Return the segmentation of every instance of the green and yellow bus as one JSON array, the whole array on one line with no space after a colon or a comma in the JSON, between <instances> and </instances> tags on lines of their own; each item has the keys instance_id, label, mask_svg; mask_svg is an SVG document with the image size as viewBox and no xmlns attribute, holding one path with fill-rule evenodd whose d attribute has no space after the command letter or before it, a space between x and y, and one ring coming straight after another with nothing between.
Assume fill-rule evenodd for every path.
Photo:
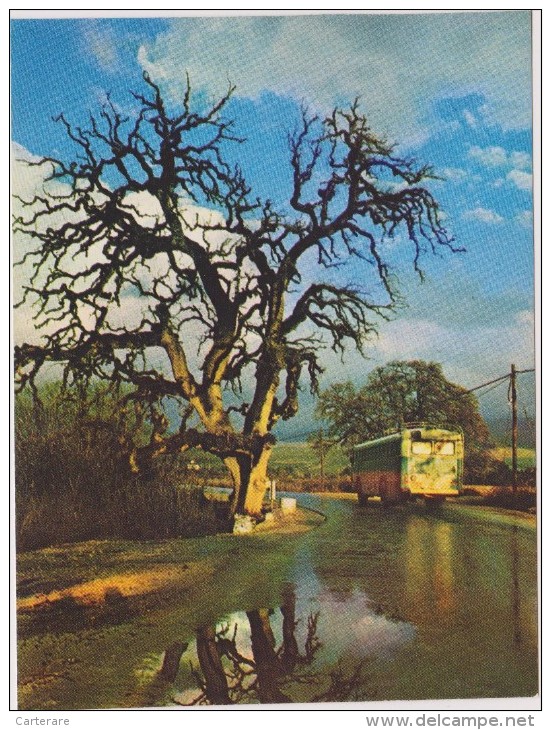
<instances>
[{"instance_id":1,"label":"green and yellow bus","mask_svg":"<svg viewBox=\"0 0 551 730\"><path fill-rule=\"evenodd\" d=\"M387 503L394 503L410 498L422 497L428 500L443 501L446 497L459 495L462 485L464 445L462 432L426 425L404 427L398 432L354 446L352 453L352 469L354 485L360 504L366 504L369 497L377 497Z\"/></svg>"}]
</instances>

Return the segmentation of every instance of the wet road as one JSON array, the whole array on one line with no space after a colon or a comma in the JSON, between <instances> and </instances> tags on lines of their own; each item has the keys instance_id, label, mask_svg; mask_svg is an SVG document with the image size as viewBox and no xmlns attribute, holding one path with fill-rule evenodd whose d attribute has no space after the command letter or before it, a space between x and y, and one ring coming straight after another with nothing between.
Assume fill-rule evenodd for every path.
<instances>
[{"instance_id":1,"label":"wet road","mask_svg":"<svg viewBox=\"0 0 551 730\"><path fill-rule=\"evenodd\" d=\"M355 502L330 501L324 506L329 518L325 526L309 536L311 549L303 552L296 566L297 584L301 585L304 599L319 602L321 613L333 617L327 621L328 646L342 656L361 656L369 661L372 694L378 699L392 699L527 696L537 694L537 582L535 529L521 519L472 507L448 504L436 512L427 512L423 505L408 505L390 512L378 506L359 508ZM325 505L323 498L313 506Z\"/></svg>"},{"instance_id":2,"label":"wet road","mask_svg":"<svg viewBox=\"0 0 551 730\"><path fill-rule=\"evenodd\" d=\"M75 643L89 648L69 686L56 685L29 698L29 707L44 706L46 696L51 707L145 706L212 701L258 702L413 699L533 696L537 691L537 552L535 527L529 518L451 503L431 513L422 504L408 504L388 511L379 505L360 508L356 501L298 494L299 504L322 511L328 518L321 526L300 535L259 534L249 537L222 536L193 543L205 559L219 558L218 568L192 592L149 611L118 618L113 627L93 627L39 639L59 664L67 662Z\"/></svg>"}]
</instances>

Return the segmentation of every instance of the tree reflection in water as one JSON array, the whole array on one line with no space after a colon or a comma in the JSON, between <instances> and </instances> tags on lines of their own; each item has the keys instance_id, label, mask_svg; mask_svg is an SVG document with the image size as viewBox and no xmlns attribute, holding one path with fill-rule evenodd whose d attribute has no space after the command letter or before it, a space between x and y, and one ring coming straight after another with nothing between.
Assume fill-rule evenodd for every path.
<instances>
[{"instance_id":1,"label":"tree reflection in water","mask_svg":"<svg viewBox=\"0 0 551 730\"><path fill-rule=\"evenodd\" d=\"M218 629L211 624L200 627L196 633L198 667L192 665L192 674L199 688L199 694L172 697L173 702L184 705L260 703L323 702L365 699L365 680L362 663L346 670L339 664L323 671L314 671L312 666L317 653L322 646L317 634L319 613L311 614L307 617L306 635L301 652L296 636L296 629L299 623L295 615L296 596L291 587L285 590L279 611L270 609L257 609L246 612L250 650L250 657L238 641L238 625L231 626L227 624ZM176 642L165 651L165 659L156 681L159 687L175 680L178 665L185 646ZM272 622L282 637L281 646L277 645ZM167 663L172 671L165 670Z\"/></svg>"}]
</instances>

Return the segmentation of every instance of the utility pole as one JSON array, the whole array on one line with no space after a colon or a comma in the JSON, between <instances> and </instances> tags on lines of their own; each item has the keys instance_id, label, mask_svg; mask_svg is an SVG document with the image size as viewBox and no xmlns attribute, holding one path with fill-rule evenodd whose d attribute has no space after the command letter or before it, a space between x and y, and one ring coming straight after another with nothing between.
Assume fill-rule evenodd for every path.
<instances>
[{"instance_id":1,"label":"utility pole","mask_svg":"<svg viewBox=\"0 0 551 730\"><path fill-rule=\"evenodd\" d=\"M512 484L513 492L516 493L517 487L517 452L518 430L517 401L516 378L517 373L515 364L512 364L510 377L511 389L512 421Z\"/></svg>"}]
</instances>

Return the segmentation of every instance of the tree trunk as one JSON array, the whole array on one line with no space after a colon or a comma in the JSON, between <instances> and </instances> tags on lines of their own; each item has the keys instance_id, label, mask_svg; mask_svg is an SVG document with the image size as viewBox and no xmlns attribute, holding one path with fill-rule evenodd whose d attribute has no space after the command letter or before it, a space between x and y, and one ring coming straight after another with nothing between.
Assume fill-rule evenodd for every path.
<instances>
[{"instance_id":1,"label":"tree trunk","mask_svg":"<svg viewBox=\"0 0 551 730\"><path fill-rule=\"evenodd\" d=\"M268 464L273 448L268 444L256 459L253 454L239 457L234 461L238 464L238 472L234 468L230 469L234 483L234 494L232 502L232 513L245 514L258 518L262 512L262 505L268 484L267 471Z\"/></svg>"},{"instance_id":2,"label":"tree trunk","mask_svg":"<svg viewBox=\"0 0 551 730\"><path fill-rule=\"evenodd\" d=\"M205 693L208 700L215 705L222 705L231 704L226 677L218 651L216 640L216 633L214 627L208 625L199 628L197 631L197 650L199 662L205 681Z\"/></svg>"},{"instance_id":3,"label":"tree trunk","mask_svg":"<svg viewBox=\"0 0 551 730\"><path fill-rule=\"evenodd\" d=\"M240 498L242 490L241 485L241 471L239 463L236 457L229 457L224 459L224 463L230 473L232 479L233 491L230 502L231 517L238 511L238 506L240 503Z\"/></svg>"},{"instance_id":4,"label":"tree trunk","mask_svg":"<svg viewBox=\"0 0 551 730\"><path fill-rule=\"evenodd\" d=\"M253 653L258 681L258 694L262 703L284 703L292 701L279 688L279 682L284 672L275 650L275 642L269 619L269 613L267 609L259 609L247 612L251 631L251 640Z\"/></svg>"},{"instance_id":5,"label":"tree trunk","mask_svg":"<svg viewBox=\"0 0 551 730\"><path fill-rule=\"evenodd\" d=\"M283 651L281 657L282 664L287 672L291 672L295 667L299 658L299 649L295 634L297 623L295 618L296 596L293 588L289 585L285 587L283 598L283 604L280 608L283 618Z\"/></svg>"},{"instance_id":6,"label":"tree trunk","mask_svg":"<svg viewBox=\"0 0 551 730\"><path fill-rule=\"evenodd\" d=\"M178 672L182 655L189 644L179 641L175 641L166 648L161 670L159 672L159 676L167 682L174 682Z\"/></svg>"}]
</instances>

